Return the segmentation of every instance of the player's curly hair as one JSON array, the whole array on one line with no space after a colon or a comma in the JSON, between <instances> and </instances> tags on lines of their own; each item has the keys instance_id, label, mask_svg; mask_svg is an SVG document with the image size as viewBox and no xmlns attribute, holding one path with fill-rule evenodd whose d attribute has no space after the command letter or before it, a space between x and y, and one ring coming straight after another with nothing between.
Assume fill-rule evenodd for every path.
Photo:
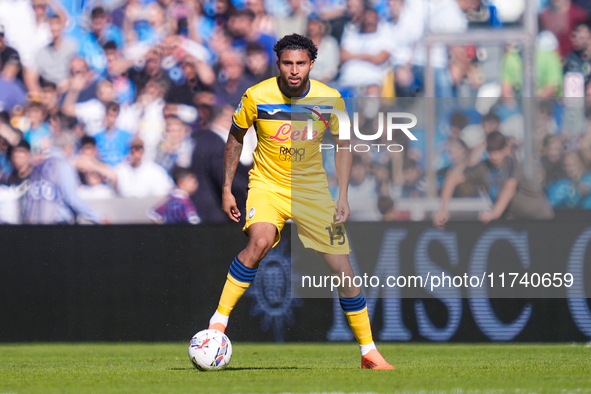
<instances>
[{"instance_id":1,"label":"player's curly hair","mask_svg":"<svg viewBox=\"0 0 591 394\"><path fill-rule=\"evenodd\" d=\"M274 45L273 49L276 54L278 59L280 59L281 53L285 50L304 50L308 52L311 61L315 60L317 56L317 48L315 44L307 37L293 33L295 34L287 35L282 38Z\"/></svg>"}]
</instances>

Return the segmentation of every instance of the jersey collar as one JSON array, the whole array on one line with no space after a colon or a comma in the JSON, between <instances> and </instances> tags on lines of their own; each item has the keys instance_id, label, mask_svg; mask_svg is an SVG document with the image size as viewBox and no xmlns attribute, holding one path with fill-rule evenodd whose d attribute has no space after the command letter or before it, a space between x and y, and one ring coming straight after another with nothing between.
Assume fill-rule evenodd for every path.
<instances>
[{"instance_id":1,"label":"jersey collar","mask_svg":"<svg viewBox=\"0 0 591 394\"><path fill-rule=\"evenodd\" d=\"M309 78L307 88L304 93L300 96L293 96L283 89L280 83L279 75L278 77L276 77L277 84L279 88L283 95L291 99L294 98L302 98L306 96L309 93L311 85L311 81Z\"/></svg>"}]
</instances>

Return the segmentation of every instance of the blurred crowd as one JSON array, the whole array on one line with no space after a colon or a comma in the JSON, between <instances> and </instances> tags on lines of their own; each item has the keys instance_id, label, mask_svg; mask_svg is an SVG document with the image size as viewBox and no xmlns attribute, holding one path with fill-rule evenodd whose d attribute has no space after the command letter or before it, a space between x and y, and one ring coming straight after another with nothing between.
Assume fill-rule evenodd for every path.
<instances>
[{"instance_id":1,"label":"blurred crowd","mask_svg":"<svg viewBox=\"0 0 591 394\"><path fill-rule=\"evenodd\" d=\"M521 25L526 1L456 0L121 0L85 2L84 6L65 0L0 0L0 183L22 190L22 223L74 222L80 216L94 222L109 222L109 218L92 210L85 201L96 199L163 197L163 203L149 212L155 223L218 223L228 220L221 210L223 153L234 110L246 88L277 74L273 46L277 39L291 32L309 36L320 50L310 77L335 87L346 97L424 97L427 58L434 71L436 97L450 98L449 103L437 116L436 158L426 160L426 141L416 147L401 140L404 154L355 155L349 198L370 196L373 204L353 208L354 220L404 220L408 215L394 208L398 199L428 196L427 163L433 164L439 191L450 174L463 171L487 160L486 138L493 131L505 135L507 154L518 162L523 159L524 126L520 99L523 86L521 47L511 44L499 51L479 46L433 46L428 57L423 37L429 33L464 33L470 29L515 27ZM539 34L535 43L535 93L543 101L537 121L536 154L540 161L537 181L554 207L591 208L591 132L587 133L585 106L568 105L568 99L591 96L591 1L550 0L539 2ZM239 206L244 206L249 171L257 133L248 131L234 187ZM495 97L495 101L484 109L460 103L462 97ZM455 188L454 197L475 197L484 193L480 186L465 185ZM327 163L330 186L334 191L334 167ZM372 108L367 109L367 119L372 119ZM54 175L54 188L46 185ZM580 117L578 126L570 119Z\"/></svg>"}]
</instances>

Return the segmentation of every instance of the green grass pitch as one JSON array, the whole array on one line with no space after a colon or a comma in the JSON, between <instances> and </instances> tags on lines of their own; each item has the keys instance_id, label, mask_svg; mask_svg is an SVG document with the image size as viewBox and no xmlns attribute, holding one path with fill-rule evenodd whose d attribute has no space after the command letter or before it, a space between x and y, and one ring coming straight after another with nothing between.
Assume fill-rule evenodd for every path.
<instances>
[{"instance_id":1,"label":"green grass pitch","mask_svg":"<svg viewBox=\"0 0 591 394\"><path fill-rule=\"evenodd\" d=\"M330 392L469 393L591 393L591 346L582 344L527 345L523 344L380 344L379 348L387 359L397 368L393 371L379 371L361 370L357 345L352 343L342 344L308 343L304 344L259 344L235 343L232 362L226 370L214 372L200 372L194 369L187 356L188 343L45 344L14 344L0 345L0 393L24 394L33 393L228 393Z\"/></svg>"}]
</instances>

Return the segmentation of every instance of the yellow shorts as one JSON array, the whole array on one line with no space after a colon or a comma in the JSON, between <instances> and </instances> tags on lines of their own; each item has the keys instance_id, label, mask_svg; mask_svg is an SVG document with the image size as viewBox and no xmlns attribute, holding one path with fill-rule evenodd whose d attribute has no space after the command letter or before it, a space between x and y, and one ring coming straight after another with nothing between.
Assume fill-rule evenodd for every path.
<instances>
[{"instance_id":1,"label":"yellow shorts","mask_svg":"<svg viewBox=\"0 0 591 394\"><path fill-rule=\"evenodd\" d=\"M350 248L344 224L335 225L335 203L328 192L302 196L298 195L297 201L292 201L291 194L259 187L249 189L246 205L246 222L243 230L248 236L248 229L251 224L263 222L274 224L278 230L273 247L280 242L280 233L286 221L291 218L297 226L298 235L304 246L323 253L334 254L349 254Z\"/></svg>"}]
</instances>

